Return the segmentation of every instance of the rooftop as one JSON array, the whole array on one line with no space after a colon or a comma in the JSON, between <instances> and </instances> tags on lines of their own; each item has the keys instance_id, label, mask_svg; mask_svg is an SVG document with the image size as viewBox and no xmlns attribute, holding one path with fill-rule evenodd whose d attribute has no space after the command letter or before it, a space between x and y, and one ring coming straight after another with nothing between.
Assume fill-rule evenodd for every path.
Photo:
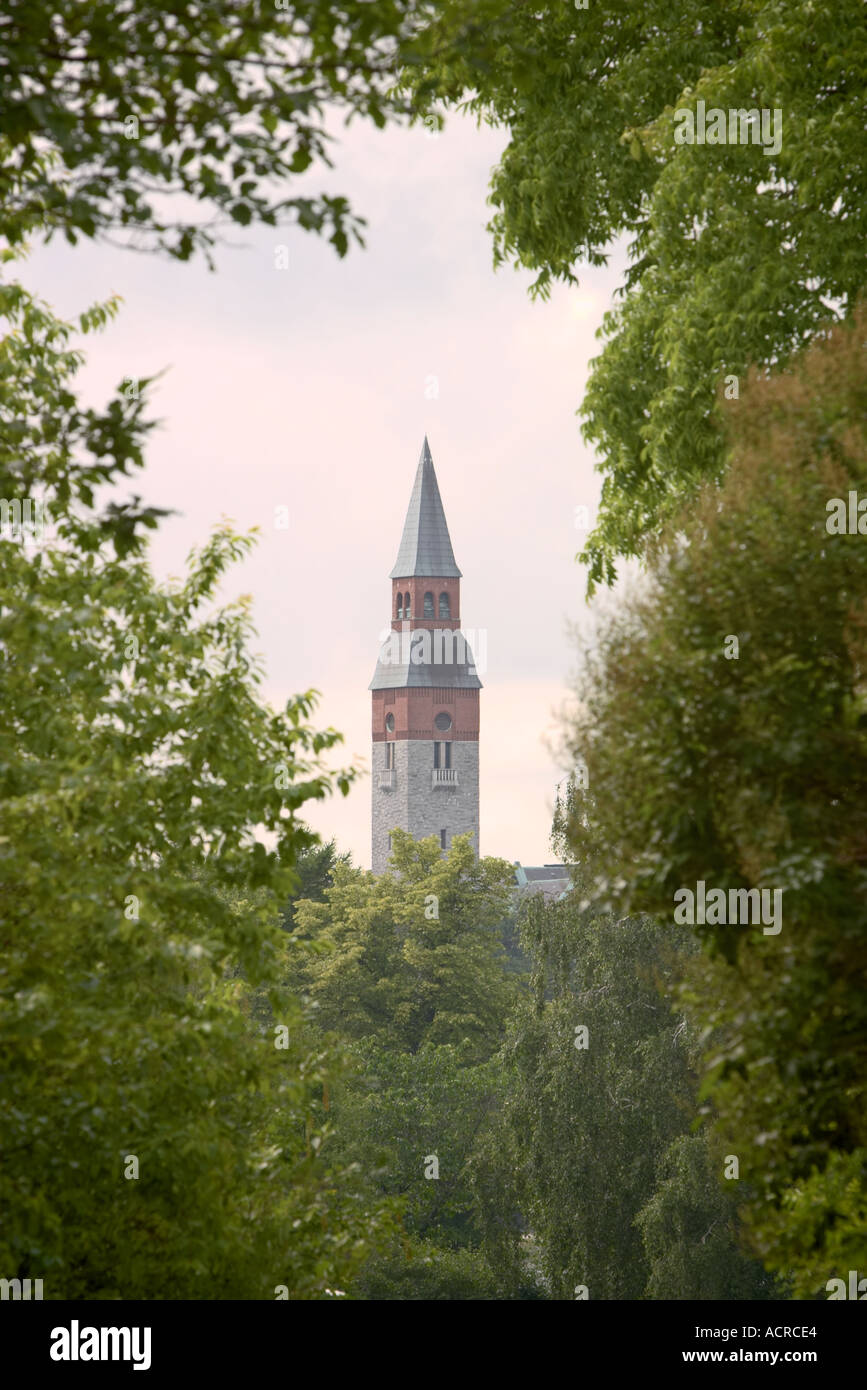
<instances>
[{"instance_id":1,"label":"rooftop","mask_svg":"<svg viewBox=\"0 0 867 1390\"><path fill-rule=\"evenodd\" d=\"M428 441L425 435L396 562L390 574L390 578L431 577L461 577L461 572L456 565Z\"/></svg>"},{"instance_id":2,"label":"rooftop","mask_svg":"<svg viewBox=\"0 0 867 1390\"><path fill-rule=\"evenodd\" d=\"M565 896L572 888L571 870L568 865L558 864L539 866L523 866L515 860L515 883L522 894L542 893L546 901L553 901Z\"/></svg>"}]
</instances>

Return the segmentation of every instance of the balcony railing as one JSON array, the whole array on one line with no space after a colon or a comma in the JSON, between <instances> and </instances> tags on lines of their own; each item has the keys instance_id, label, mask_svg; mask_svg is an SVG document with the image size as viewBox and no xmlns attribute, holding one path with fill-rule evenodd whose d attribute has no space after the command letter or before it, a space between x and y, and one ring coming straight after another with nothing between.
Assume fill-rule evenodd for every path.
<instances>
[{"instance_id":1,"label":"balcony railing","mask_svg":"<svg viewBox=\"0 0 867 1390\"><path fill-rule=\"evenodd\" d=\"M378 784L380 789L393 789L394 785L394 768L391 769L381 770L378 775Z\"/></svg>"},{"instance_id":2,"label":"balcony railing","mask_svg":"<svg viewBox=\"0 0 867 1390\"><path fill-rule=\"evenodd\" d=\"M435 788L439 786L456 787L458 784L458 775L456 769L446 768L434 768L432 772L432 787Z\"/></svg>"}]
</instances>

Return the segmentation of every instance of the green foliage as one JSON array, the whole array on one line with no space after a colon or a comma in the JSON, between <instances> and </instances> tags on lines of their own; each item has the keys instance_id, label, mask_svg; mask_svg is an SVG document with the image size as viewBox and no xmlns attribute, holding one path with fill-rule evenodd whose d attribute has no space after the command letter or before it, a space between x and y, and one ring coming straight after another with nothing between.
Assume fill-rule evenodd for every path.
<instances>
[{"instance_id":1,"label":"green foliage","mask_svg":"<svg viewBox=\"0 0 867 1390\"><path fill-rule=\"evenodd\" d=\"M744 1256L738 1246L737 1202L742 1198L739 1181L732 1179L724 1183L720 1175L724 1169L718 1155L714 1166L705 1131L676 1138L660 1160L657 1189L636 1219L643 1236L650 1272L645 1296L651 1299L674 1300L752 1300L774 1298L774 1281L766 1275L759 1263Z\"/></svg>"},{"instance_id":2,"label":"green foliage","mask_svg":"<svg viewBox=\"0 0 867 1390\"><path fill-rule=\"evenodd\" d=\"M310 1018L325 1034L351 1038L356 1067L331 1092L331 1134L322 1154L342 1170L354 1165L363 1175L373 1199L400 1208L404 1233L400 1241L373 1254L346 1290L352 1298L399 1299L520 1297L520 1270L507 1260L492 1262L485 1252L500 1253L492 1236L504 1184L490 1150L505 1092L505 1074L495 1054L519 986L501 942L502 923L511 909L512 869L500 860L476 860L468 837L457 838L445 857L434 839L417 842L400 830L394 832L393 872L376 877L337 861L320 902L298 901L295 911L295 940L302 949L294 959L290 982L304 991ZM506 1216L517 1230L519 1213Z\"/></svg>"},{"instance_id":3,"label":"green foliage","mask_svg":"<svg viewBox=\"0 0 867 1390\"><path fill-rule=\"evenodd\" d=\"M82 413L68 384L81 358L67 347L71 330L14 286L0 305L12 323L0 356L0 409L7 420L26 409L26 426L0 445L3 494L14 498L22 484L45 504L58 533L35 540L9 535L0 542L0 788L3 899L0 1034L6 1065L0 1108L5 1157L0 1180L0 1266L12 1276L44 1278L47 1298L273 1298L276 1285L287 1284L292 1298L315 1298L350 1276L388 1225L377 1205L360 1207L358 1176L323 1162L318 1150L328 1131L323 1089L344 1064L336 1050L312 1043L284 986L290 942L278 926L277 908L295 882L291 862L310 837L296 819L301 807L352 776L326 772L320 757L340 736L308 727L314 692L299 695L278 715L260 700L261 666L250 653L249 602L216 606L217 585L251 541L222 526L190 560L184 581L157 586L132 530L125 538L92 514L92 487L139 463L143 425L137 408ZM287 1032L283 1049L262 1031L252 1008L254 985L264 989Z\"/></svg>"},{"instance_id":4,"label":"green foliage","mask_svg":"<svg viewBox=\"0 0 867 1390\"><path fill-rule=\"evenodd\" d=\"M104 411L81 407L70 384L84 360L81 350L72 346L75 326L56 318L48 307L16 282L0 281L0 321L6 325L0 343L0 497L42 501L60 539L72 543L78 553L93 553L108 539L119 556L141 548L140 526L152 530L165 510L140 506L138 497L123 506L111 502L101 517L93 510L96 490L142 466L144 442L153 424L145 419L147 392L153 378L140 380L138 398L128 398L120 389ZM117 300L95 305L79 317L81 333L101 330L117 313ZM0 265L7 267L17 259L17 252L0 251Z\"/></svg>"},{"instance_id":5,"label":"green foliage","mask_svg":"<svg viewBox=\"0 0 867 1390\"><path fill-rule=\"evenodd\" d=\"M308 727L316 692L298 695L277 715L261 701L261 664L252 654L249 600L217 607L218 586L252 541L224 525L191 557L184 581L159 586L147 567L143 540L166 510L101 493L144 463L148 378L100 410L81 407L70 383L83 360L72 329L20 285L3 279L0 298L0 495L6 507L42 507L49 537L0 539L0 832L3 896L0 1041L8 1058L0 1104L4 1145L0 1266L11 1276L43 1278L51 1298L272 1298L283 1285L294 1300L336 1295L394 1228L385 1204L351 1165L322 1157L330 1134L329 1093L348 1063L342 1049L314 1031L284 983L305 951L280 928L278 909L306 889L314 897L333 864L333 846L312 855L313 836L298 819L306 801L348 789L354 773L326 771L321 760L340 735ZM398 43L407 45L430 7L407 0L262 7L259 3L82 4L63 0L45 13L11 0L0 19L3 102L0 165L4 273L30 236L101 237L120 231L128 244L181 258L211 250L225 227L286 221L326 235L341 256L361 230L344 197L285 195L287 184L315 163L329 166L326 107L383 124L411 113L393 84ZM118 307L114 299L80 314L82 334L104 327ZM482 1033L485 1020L453 1013L438 1024ZM179 217L169 211L177 193L187 202Z\"/></svg>"},{"instance_id":6,"label":"green foliage","mask_svg":"<svg viewBox=\"0 0 867 1390\"><path fill-rule=\"evenodd\" d=\"M537 897L528 904L523 940L533 959L533 997L513 1018L504 1054L515 1073L505 1111L514 1142L503 1152L518 1165L522 1212L538 1246L544 1279L554 1299L573 1299L576 1285L586 1284L591 1298L641 1298L649 1272L635 1218L653 1191L657 1162L673 1137L687 1128L692 1112L692 1084L684 1025L660 993L678 971L667 933L645 918L613 921L586 911L576 890L562 902L547 904ZM579 1049L577 1027L588 1028L587 1046Z\"/></svg>"},{"instance_id":7,"label":"green foliage","mask_svg":"<svg viewBox=\"0 0 867 1390\"><path fill-rule=\"evenodd\" d=\"M351 865L351 855L347 852L339 854L334 838L326 843L316 843L302 849L294 862L295 886L287 899L282 915L282 924L285 930L292 931L295 923L295 904L301 900L321 902L332 882L334 869L337 863Z\"/></svg>"},{"instance_id":8,"label":"green foliage","mask_svg":"<svg viewBox=\"0 0 867 1390\"><path fill-rule=\"evenodd\" d=\"M379 1186L385 1195L404 1197L403 1225L410 1236L435 1239L440 1245L460 1246L478 1242L469 1172L477 1136L502 1100L502 1071L492 1062L473 1066L471 1046L425 1044L415 1053L395 1052L373 1041L354 1045L353 1052L363 1063L363 1071L337 1090L334 1100L337 1135L332 1147L343 1162L359 1162L365 1172L376 1173ZM437 1157L438 1177L424 1176L428 1156Z\"/></svg>"},{"instance_id":9,"label":"green foliage","mask_svg":"<svg viewBox=\"0 0 867 1390\"><path fill-rule=\"evenodd\" d=\"M298 902L294 913L298 932L315 940L318 954L306 954L299 962L295 983L309 994L320 1026L350 1039L374 1037L398 1051L417 1052L425 1042L437 1045L470 1043L475 1060L485 1060L499 1044L503 1022L519 985L504 974L504 952L496 929L507 912L512 871L503 860L475 859L469 837L458 837L445 857L434 838L417 842L400 830L394 832L393 872L377 877L338 863L323 903Z\"/></svg>"},{"instance_id":10,"label":"green foliage","mask_svg":"<svg viewBox=\"0 0 867 1390\"><path fill-rule=\"evenodd\" d=\"M503 1100L504 1076L497 1060L474 1065L472 1045L424 1045L415 1053L399 1052L372 1039L352 1045L360 1068L340 1082L333 1095L334 1134L323 1151L326 1159L344 1170L354 1163L370 1182L372 1195L400 1207L404 1236L390 1248L375 1252L349 1286L350 1297L367 1299L490 1298L506 1296L502 1269L485 1258L476 1189L479 1140L491 1130Z\"/></svg>"},{"instance_id":11,"label":"green foliage","mask_svg":"<svg viewBox=\"0 0 867 1390\"><path fill-rule=\"evenodd\" d=\"M6 0L0 32L0 66L4 86L0 162L0 203L3 207L3 233L13 245L32 235L63 232L69 242L119 231L131 234L136 249L163 249L184 261L200 248L207 254L225 229L288 219L303 229L325 234L341 256L364 225L352 215L345 197L286 192L311 166L330 167L326 110L363 118L379 127L409 114L406 98L394 89L395 55L430 7L415 0L350 0L337 6L302 0L279 6L252 0L174 0L170 6L151 0L59 0L45 11L19 0ZM211 210L210 219L171 213L176 196Z\"/></svg>"},{"instance_id":12,"label":"green foliage","mask_svg":"<svg viewBox=\"0 0 867 1390\"><path fill-rule=\"evenodd\" d=\"M815 1167L806 1180L799 1180L783 1193L779 1206L763 1215L759 1233L762 1243L772 1248L774 1267L797 1271L796 1296L826 1299L828 1281L833 1278L847 1279L849 1269L863 1270L863 1252L867 1245L867 1197L865 1193L865 1149L863 1145L851 1153L832 1151L823 1167ZM822 1251L805 1271L805 1252Z\"/></svg>"},{"instance_id":13,"label":"green foliage","mask_svg":"<svg viewBox=\"0 0 867 1390\"><path fill-rule=\"evenodd\" d=\"M504 1282L480 1249L483 1231L475 1185L477 1149L503 1102L503 1071L491 1056L501 1039L509 1006L518 990L497 930L509 906L511 869L499 860L476 861L468 838L456 840L445 858L434 840L415 842L409 834L394 832L394 872L377 878L329 855L330 885L321 885L321 902L297 901L290 982L305 992L309 1017L324 1034L351 1038L356 1066L330 1092L330 1135L322 1156L341 1170L352 1168L362 1174L373 1204L384 1203L402 1212L403 1238L373 1254L347 1289L349 1297L370 1299L491 1298L503 1295Z\"/></svg>"},{"instance_id":14,"label":"green foliage","mask_svg":"<svg viewBox=\"0 0 867 1390\"><path fill-rule=\"evenodd\" d=\"M498 929L506 955L505 970L519 977L525 977L529 974L530 962L521 945L520 930L520 903L516 899L507 915L501 922Z\"/></svg>"},{"instance_id":15,"label":"green foliage","mask_svg":"<svg viewBox=\"0 0 867 1390\"><path fill-rule=\"evenodd\" d=\"M474 1221L480 1245L488 1265L495 1272L501 1299L544 1300L548 1295L537 1242L528 1230L525 1212L525 1189L522 1181L526 1160L510 1116L514 1098L520 1092L521 1078L511 1053L502 1049L497 1058L500 1103L488 1116L476 1139L469 1176L474 1200Z\"/></svg>"},{"instance_id":16,"label":"green foliage","mask_svg":"<svg viewBox=\"0 0 867 1390\"><path fill-rule=\"evenodd\" d=\"M389 1256L377 1259L366 1266L352 1287L353 1297L379 1301L492 1301L501 1298L494 1276L480 1252L469 1248L445 1249L431 1242L412 1243L405 1252L396 1246Z\"/></svg>"},{"instance_id":17,"label":"green foliage","mask_svg":"<svg viewBox=\"0 0 867 1390\"><path fill-rule=\"evenodd\" d=\"M864 141L867 41L861 0L719 0L654 0L639 7L625 0L577 9L568 1L540 8L489 1L474 7L470 41L455 49L457 20L449 9L426 36L432 52L417 93L465 103L479 118L508 128L510 140L492 178L494 258L538 271L533 291L546 294L554 278L575 283L576 263L602 264L616 235L630 235L632 260L621 303L604 321L605 348L595 362L583 408L585 437L598 448L605 477L598 523L583 552L592 585L614 577L617 555L641 554L643 540L724 467L725 449L717 401L725 377L783 362L827 320L830 308L848 314L865 282L867 226L867 146ZM699 100L711 108L782 111L782 144L773 155L757 144L675 144L675 111L695 110Z\"/></svg>"},{"instance_id":18,"label":"green foliage","mask_svg":"<svg viewBox=\"0 0 867 1390\"><path fill-rule=\"evenodd\" d=\"M862 536L829 534L828 500L867 493L867 376L864 345L867 320L861 311L853 327L836 327L785 372L753 378L730 409L731 463L724 486L706 488L694 513L679 517L655 555L651 587L610 624L582 682L583 707L573 729L574 750L586 759L594 798L569 824L574 854L597 855L596 899L619 912L649 911L671 921L676 890L704 882L723 889L759 886L782 890L782 931L768 936L756 925L700 928L705 950L691 965L683 1002L714 1042L707 1056L705 1090L717 1113L720 1144L740 1157L741 1175L756 1195L747 1212L754 1249L769 1269L792 1279L795 1297L810 1297L862 1259L867 1186L867 1019L865 921L867 821L867 755L864 672L867 667L867 555ZM726 637L739 636L739 659L725 659Z\"/></svg>"}]
</instances>

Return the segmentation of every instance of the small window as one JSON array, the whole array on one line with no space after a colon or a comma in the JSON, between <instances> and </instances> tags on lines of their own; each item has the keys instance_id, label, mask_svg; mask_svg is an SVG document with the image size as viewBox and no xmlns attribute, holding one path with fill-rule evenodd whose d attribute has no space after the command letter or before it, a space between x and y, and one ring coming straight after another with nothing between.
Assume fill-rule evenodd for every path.
<instances>
[{"instance_id":1,"label":"small window","mask_svg":"<svg viewBox=\"0 0 867 1390\"><path fill-rule=\"evenodd\" d=\"M411 600L410 593L406 592L404 596L404 617L408 619L411 618Z\"/></svg>"},{"instance_id":2,"label":"small window","mask_svg":"<svg viewBox=\"0 0 867 1390\"><path fill-rule=\"evenodd\" d=\"M394 742L387 741L385 745L386 755L386 769L390 770L394 768Z\"/></svg>"},{"instance_id":3,"label":"small window","mask_svg":"<svg viewBox=\"0 0 867 1390\"><path fill-rule=\"evenodd\" d=\"M447 591L439 594L439 618L444 619L450 619L450 599Z\"/></svg>"},{"instance_id":4,"label":"small window","mask_svg":"<svg viewBox=\"0 0 867 1390\"><path fill-rule=\"evenodd\" d=\"M395 727L394 714L390 713L386 716L385 723L386 731L390 733L394 731Z\"/></svg>"},{"instance_id":5,"label":"small window","mask_svg":"<svg viewBox=\"0 0 867 1390\"><path fill-rule=\"evenodd\" d=\"M450 730L452 726L452 720L450 715L446 712L440 712L435 717L434 723L437 730L441 732L446 732Z\"/></svg>"},{"instance_id":6,"label":"small window","mask_svg":"<svg viewBox=\"0 0 867 1390\"><path fill-rule=\"evenodd\" d=\"M440 829L440 846L443 850L447 848L447 828Z\"/></svg>"},{"instance_id":7,"label":"small window","mask_svg":"<svg viewBox=\"0 0 867 1390\"><path fill-rule=\"evenodd\" d=\"M423 618L432 620L435 616L434 603L434 596L432 592L426 592L424 595Z\"/></svg>"},{"instance_id":8,"label":"small window","mask_svg":"<svg viewBox=\"0 0 867 1390\"><path fill-rule=\"evenodd\" d=\"M434 741L434 769L447 769L451 768L451 742L446 742Z\"/></svg>"},{"instance_id":9,"label":"small window","mask_svg":"<svg viewBox=\"0 0 867 1390\"><path fill-rule=\"evenodd\" d=\"M402 592L398 591L396 602L396 616L399 621L403 615L403 597Z\"/></svg>"}]
</instances>

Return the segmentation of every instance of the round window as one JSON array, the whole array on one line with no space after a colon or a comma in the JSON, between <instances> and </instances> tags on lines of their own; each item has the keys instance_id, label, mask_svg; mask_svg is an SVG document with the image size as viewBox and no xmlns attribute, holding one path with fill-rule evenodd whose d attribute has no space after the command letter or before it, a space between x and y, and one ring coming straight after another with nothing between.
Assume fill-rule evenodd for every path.
<instances>
[{"instance_id":1,"label":"round window","mask_svg":"<svg viewBox=\"0 0 867 1390\"><path fill-rule=\"evenodd\" d=\"M395 724L394 715L390 713L386 716L385 723L386 730L390 733L394 732Z\"/></svg>"},{"instance_id":2,"label":"round window","mask_svg":"<svg viewBox=\"0 0 867 1390\"><path fill-rule=\"evenodd\" d=\"M437 730L441 732L445 732L451 729L452 725L452 720L450 715L444 711L436 715L434 723Z\"/></svg>"}]
</instances>

